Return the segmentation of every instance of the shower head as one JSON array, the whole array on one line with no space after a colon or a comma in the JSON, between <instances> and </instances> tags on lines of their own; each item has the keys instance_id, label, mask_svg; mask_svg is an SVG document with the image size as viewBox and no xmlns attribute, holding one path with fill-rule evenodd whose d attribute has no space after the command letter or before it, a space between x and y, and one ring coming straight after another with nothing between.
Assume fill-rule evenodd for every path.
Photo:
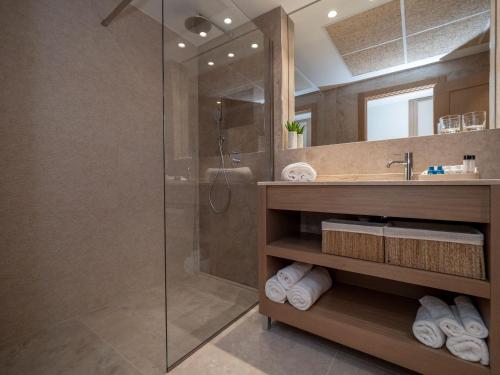
<instances>
[{"instance_id":1,"label":"shower head","mask_svg":"<svg viewBox=\"0 0 500 375\"><path fill-rule=\"evenodd\" d=\"M212 26L212 24L209 20L202 16L199 15L197 16L188 17L185 21L185 28L193 33L198 34L202 33L207 33L211 30Z\"/></svg>"}]
</instances>

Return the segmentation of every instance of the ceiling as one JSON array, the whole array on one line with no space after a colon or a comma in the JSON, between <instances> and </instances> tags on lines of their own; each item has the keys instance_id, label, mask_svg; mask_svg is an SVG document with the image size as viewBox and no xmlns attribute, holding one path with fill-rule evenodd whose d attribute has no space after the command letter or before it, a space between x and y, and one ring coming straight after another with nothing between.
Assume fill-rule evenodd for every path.
<instances>
[{"instance_id":1,"label":"ceiling","mask_svg":"<svg viewBox=\"0 0 500 375\"><path fill-rule=\"evenodd\" d=\"M324 88L341 85L356 81L437 62L445 58L457 57L488 50L489 10L489 0L321 0L291 15L295 25L295 48L296 68L300 71L296 76L296 91L298 95ZM338 15L330 20L327 15L330 10L336 10Z\"/></svg>"},{"instance_id":2,"label":"ceiling","mask_svg":"<svg viewBox=\"0 0 500 375\"><path fill-rule=\"evenodd\" d=\"M484 51L488 46L488 40L479 38L480 32L484 34L485 20L489 22L489 0L165 0L165 24L173 31L172 48L175 49L179 40L185 42L188 47L179 53L187 58L197 56L201 50L209 49L213 40L225 34L231 36L232 32L252 19L281 5L295 23L296 93L301 94L348 83L439 61L450 53L464 45L472 47L457 56ZM184 19L200 13L215 25L205 38L185 30ZM161 23L161 0L134 0L132 4ZM334 9L339 13L334 19L327 18L327 12ZM229 26L223 22L229 16L233 21ZM474 48L483 42L482 49ZM475 43L470 43L474 37L478 37Z\"/></svg>"},{"instance_id":3,"label":"ceiling","mask_svg":"<svg viewBox=\"0 0 500 375\"><path fill-rule=\"evenodd\" d=\"M181 19L182 23L186 17L201 13L212 21L219 25L224 25L223 21L225 17L230 17L234 20L230 27L223 27L229 29L234 28L277 7L282 6L286 13L290 13L305 6L315 2L317 0L164 0L166 10L165 15L167 25L171 26L175 29ZM131 4L150 16L161 22L161 12L162 4L161 0L134 0Z\"/></svg>"},{"instance_id":4,"label":"ceiling","mask_svg":"<svg viewBox=\"0 0 500 375\"><path fill-rule=\"evenodd\" d=\"M216 46L214 43L224 44L231 40L236 38L252 29L250 20L279 6L283 7L286 12L291 12L315 1L314 0L181 0L164 0L164 18L165 24L170 31L166 35L166 48L169 58L176 61L188 61L195 57L203 55L203 51L211 50ZM162 0L134 0L131 4L158 22L162 23ZM184 23L187 18L196 15L201 15L209 20L213 26L205 38L195 33L186 30ZM246 44L241 51L234 51L238 57L248 52ZM225 18L231 18L232 22L228 24L224 23ZM182 49L177 47L181 41L186 47Z\"/></svg>"}]
</instances>

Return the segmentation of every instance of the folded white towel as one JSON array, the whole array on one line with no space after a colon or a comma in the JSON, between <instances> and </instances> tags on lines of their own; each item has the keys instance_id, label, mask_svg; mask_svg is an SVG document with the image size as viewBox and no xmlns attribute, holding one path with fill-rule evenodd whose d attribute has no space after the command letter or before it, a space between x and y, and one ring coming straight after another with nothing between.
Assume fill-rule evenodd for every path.
<instances>
[{"instance_id":1,"label":"folded white towel","mask_svg":"<svg viewBox=\"0 0 500 375\"><path fill-rule=\"evenodd\" d=\"M425 307L421 306L418 310L415 320L413 324L412 329L414 336L423 344L430 347L435 348L441 348L445 343L446 338L444 334L439 327L432 318L429 312Z\"/></svg>"},{"instance_id":2,"label":"folded white towel","mask_svg":"<svg viewBox=\"0 0 500 375\"><path fill-rule=\"evenodd\" d=\"M315 170L307 163L300 162L288 165L283 169L281 175L281 179L285 181L307 182L311 182L316 180L317 174Z\"/></svg>"},{"instance_id":3,"label":"folded white towel","mask_svg":"<svg viewBox=\"0 0 500 375\"><path fill-rule=\"evenodd\" d=\"M488 329L481 316L479 312L473 304L470 298L465 296L460 296L455 298L455 301L458 312L458 316L459 315L467 334L471 336L483 339L488 337L489 333Z\"/></svg>"},{"instance_id":4,"label":"folded white towel","mask_svg":"<svg viewBox=\"0 0 500 375\"><path fill-rule=\"evenodd\" d=\"M294 262L294 263L278 271L277 276L279 281L287 290L294 286L298 281L304 277L306 273L310 271L312 267L312 265L304 263L298 262Z\"/></svg>"},{"instance_id":5,"label":"folded white towel","mask_svg":"<svg viewBox=\"0 0 500 375\"><path fill-rule=\"evenodd\" d=\"M332 280L327 269L320 267L316 267L311 271L287 292L287 299L291 305L300 310L308 310L319 298L326 291L332 286Z\"/></svg>"},{"instance_id":6,"label":"folded white towel","mask_svg":"<svg viewBox=\"0 0 500 375\"><path fill-rule=\"evenodd\" d=\"M420 303L427 309L430 314L432 318L438 325L441 329L448 337L453 336L461 336L465 334L465 330L459 317L455 315L447 304L438 298L430 296L426 296L420 299Z\"/></svg>"},{"instance_id":7,"label":"folded white towel","mask_svg":"<svg viewBox=\"0 0 500 375\"><path fill-rule=\"evenodd\" d=\"M449 337L446 342L446 346L451 353L457 357L467 361L475 362L479 362L484 365L489 365L489 350L486 342L482 339L466 335L462 335L464 336Z\"/></svg>"},{"instance_id":8,"label":"folded white towel","mask_svg":"<svg viewBox=\"0 0 500 375\"><path fill-rule=\"evenodd\" d=\"M281 303L285 303L287 298L286 296L287 290L279 281L276 275L275 275L266 281L265 288L265 293L267 297L271 300L275 302Z\"/></svg>"}]
</instances>

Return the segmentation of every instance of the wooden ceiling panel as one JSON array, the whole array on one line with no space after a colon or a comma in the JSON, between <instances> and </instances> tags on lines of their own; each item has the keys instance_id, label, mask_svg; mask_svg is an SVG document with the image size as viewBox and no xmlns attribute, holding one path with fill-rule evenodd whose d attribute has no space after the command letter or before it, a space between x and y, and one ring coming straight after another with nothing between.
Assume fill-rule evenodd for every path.
<instances>
[{"instance_id":1,"label":"wooden ceiling panel","mask_svg":"<svg viewBox=\"0 0 500 375\"><path fill-rule=\"evenodd\" d=\"M337 47L341 55L343 55L394 40L402 37L400 1L396 0L328 26L326 28L333 42Z\"/></svg>"}]
</instances>

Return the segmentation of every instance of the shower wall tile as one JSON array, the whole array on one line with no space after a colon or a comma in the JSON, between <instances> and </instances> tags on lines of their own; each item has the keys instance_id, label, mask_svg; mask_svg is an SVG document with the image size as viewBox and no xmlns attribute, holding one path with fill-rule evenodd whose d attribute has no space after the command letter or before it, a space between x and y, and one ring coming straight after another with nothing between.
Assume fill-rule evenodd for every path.
<instances>
[{"instance_id":1,"label":"shower wall tile","mask_svg":"<svg viewBox=\"0 0 500 375\"><path fill-rule=\"evenodd\" d=\"M162 103L161 70L161 25L131 7L106 29L99 23L116 5L116 1L22 1L7 0L0 3L0 66L2 89L0 93L0 235L2 246L2 260L0 264L0 346L77 315L106 306L122 296L164 283L162 192Z\"/></svg>"}]
</instances>

